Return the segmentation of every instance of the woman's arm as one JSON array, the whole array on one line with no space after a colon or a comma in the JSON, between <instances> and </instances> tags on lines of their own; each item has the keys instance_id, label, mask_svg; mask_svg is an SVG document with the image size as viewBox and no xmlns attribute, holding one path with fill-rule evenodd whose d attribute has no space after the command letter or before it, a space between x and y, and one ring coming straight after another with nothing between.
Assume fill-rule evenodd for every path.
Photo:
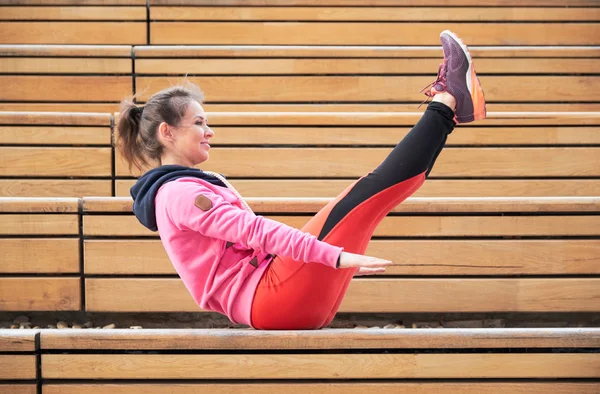
<instances>
[{"instance_id":1,"label":"woman's arm","mask_svg":"<svg viewBox=\"0 0 600 394\"><path fill-rule=\"evenodd\" d=\"M259 216L230 204L209 188L199 183L181 180L166 184L160 192L168 203L167 210L172 221L182 230L193 230L207 236L240 244L246 247L267 253L288 256L297 261L314 262L321 263L331 267L335 267L343 248L320 241L313 235L264 217Z\"/></svg>"}]
</instances>

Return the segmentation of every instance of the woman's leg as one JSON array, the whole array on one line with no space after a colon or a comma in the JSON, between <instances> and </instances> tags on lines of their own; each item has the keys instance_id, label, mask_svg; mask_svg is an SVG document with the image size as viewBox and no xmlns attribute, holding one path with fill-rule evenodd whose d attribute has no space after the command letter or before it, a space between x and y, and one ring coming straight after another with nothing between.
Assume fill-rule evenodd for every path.
<instances>
[{"instance_id":1,"label":"woman's leg","mask_svg":"<svg viewBox=\"0 0 600 394\"><path fill-rule=\"evenodd\" d=\"M425 180L454 126L454 112L447 106L439 102L432 102L416 125L375 170L357 180L315 215L302 229L333 245L342 246L348 252L364 254L375 228L391 210L416 191ZM295 261L286 257L277 256L265 273L259 284L252 307L252 326L259 329L315 329L325 326L336 312L349 284L357 269L334 269L321 264Z\"/></svg>"},{"instance_id":2,"label":"woman's leg","mask_svg":"<svg viewBox=\"0 0 600 394\"><path fill-rule=\"evenodd\" d=\"M437 79L426 94L434 98L421 119L411 131L376 169L352 184L333 201L322 209L303 229L331 244L342 246L349 252L364 254L375 228L391 210L419 188L429 173L449 134L454 126L454 122L465 123L486 117L484 93L476 75L467 46L452 32L446 30L440 34L445 59L440 66ZM252 306L252 326L262 329L316 329L329 324L339 307L348 286L357 269L334 269L321 264L298 262L285 257L276 257L259 283ZM456 107L456 114L447 106L436 101L445 102ZM445 100L449 96L453 99Z\"/></svg>"}]
</instances>

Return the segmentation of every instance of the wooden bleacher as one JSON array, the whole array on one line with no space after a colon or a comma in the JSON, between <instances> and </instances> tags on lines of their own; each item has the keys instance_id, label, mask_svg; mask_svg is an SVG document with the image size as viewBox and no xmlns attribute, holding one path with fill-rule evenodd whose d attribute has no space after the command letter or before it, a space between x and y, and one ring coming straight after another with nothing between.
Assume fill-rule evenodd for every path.
<instances>
[{"instance_id":1,"label":"wooden bleacher","mask_svg":"<svg viewBox=\"0 0 600 394\"><path fill-rule=\"evenodd\" d=\"M20 113L0 112L0 196L27 196L36 197L43 196L66 197L89 195L100 196L111 196L113 187L112 142L112 116L107 113Z\"/></svg>"},{"instance_id":2,"label":"wooden bleacher","mask_svg":"<svg viewBox=\"0 0 600 394\"><path fill-rule=\"evenodd\" d=\"M118 110L118 103L125 97L133 94L132 46L97 45L2 45L0 49L0 111L69 112L113 112Z\"/></svg>"},{"instance_id":3,"label":"wooden bleacher","mask_svg":"<svg viewBox=\"0 0 600 394\"><path fill-rule=\"evenodd\" d=\"M38 348L35 338L38 334L38 330L0 330L0 393L5 394L32 394L36 393L38 382L36 352Z\"/></svg>"},{"instance_id":4,"label":"wooden bleacher","mask_svg":"<svg viewBox=\"0 0 600 394\"><path fill-rule=\"evenodd\" d=\"M142 227L132 215L129 189L134 180L114 148L116 113L120 99L136 93L138 102L187 75L205 91L210 124L216 130L210 162L201 168L225 174L257 213L298 227L353 180L373 168L419 118L420 89L433 80L442 55L437 36L442 29L454 29L470 46L488 101L488 120L455 129L430 178L416 195L395 209L379 226L366 253L395 261L385 274L354 279L339 312L365 316L432 313L442 316L531 315L542 317L598 314L600 294L600 127L600 12L596 0L205 0L0 0L0 316L35 313L84 315L200 312L171 265L157 236ZM600 392L600 327L427 329L334 329L268 332L242 329L0 330L0 394L152 394L233 393L423 394L427 393L470 394L512 393L593 394Z\"/></svg>"},{"instance_id":5,"label":"wooden bleacher","mask_svg":"<svg viewBox=\"0 0 600 394\"><path fill-rule=\"evenodd\" d=\"M206 391L218 394L281 392L303 394L325 392L335 394L347 393L420 394L442 391L449 394L522 393L592 394L598 392L599 354L588 350L598 346L600 339L600 329L596 328L538 329L431 329L427 330L337 329L289 332L281 331L144 329L140 330L21 330L0 333L0 352L11 352L10 356L0 355L0 363L9 369L0 369L0 384L0 393L31 394L37 392L56 394L95 393L102 394L163 393L167 389L178 394L188 394Z\"/></svg>"},{"instance_id":6,"label":"wooden bleacher","mask_svg":"<svg viewBox=\"0 0 600 394\"><path fill-rule=\"evenodd\" d=\"M144 102L154 92L183 80L189 73L189 79L199 84L206 94L206 109L210 112L286 111L397 112L415 111L424 96L418 92L434 79L443 54L439 47L332 47L158 46L113 46L5 45L0 50L0 111L115 112L122 98L136 93L139 102ZM595 92L599 90L598 65L600 54L598 47L493 47L473 47L473 54L479 75L484 87L489 111L515 112L600 111Z\"/></svg>"},{"instance_id":7,"label":"wooden bleacher","mask_svg":"<svg viewBox=\"0 0 600 394\"><path fill-rule=\"evenodd\" d=\"M597 45L600 41L598 34L598 14L590 13L588 8L563 8L567 6L598 5L590 1L504 1L450 0L442 3L435 1L368 1L373 7L351 7L366 5L362 1L343 0L325 1L313 0L280 2L276 1L229 1L225 4L216 0L203 2L201 8L192 0L150 0L150 43L154 45L229 45L233 44L256 45L438 45L437 34L445 29L464 30L464 39L471 45ZM457 11L455 6L471 6ZM515 8L506 6L524 7L515 12ZM485 7L490 5L503 7Z\"/></svg>"},{"instance_id":8,"label":"wooden bleacher","mask_svg":"<svg viewBox=\"0 0 600 394\"><path fill-rule=\"evenodd\" d=\"M384 275L354 279L339 311L356 313L399 312L593 312L598 310L600 279L595 277L599 272L600 243L596 239L600 233L599 198L573 197L571 198L426 199L413 198L398 207L378 227L367 253L397 262ZM155 234L141 226L131 213L131 198L38 199L26 198L0 198L3 223L1 245L6 254L1 271L11 275L0 278L0 310L9 311L163 312L194 312L199 310L173 269ZM258 198L249 200L255 212L299 228L329 199L278 199Z\"/></svg>"},{"instance_id":9,"label":"wooden bleacher","mask_svg":"<svg viewBox=\"0 0 600 394\"><path fill-rule=\"evenodd\" d=\"M136 86L140 102L144 102L155 91L189 75L190 80L199 84L206 94L208 112L290 111L385 112L414 112L424 97L419 91L434 79L442 54L439 47L387 46L366 47L292 46L189 46L135 46ZM599 107L593 92L585 90L597 84L598 60L600 53L597 47L531 47L473 46L472 51L479 76L485 89L488 110L505 112L530 111L548 112L565 111L597 111Z\"/></svg>"},{"instance_id":10,"label":"wooden bleacher","mask_svg":"<svg viewBox=\"0 0 600 394\"><path fill-rule=\"evenodd\" d=\"M212 145L216 148L205 168L227 175L245 197L334 197L357 177L365 174L376 166L419 118L420 113L332 113L306 112L240 113L210 113L210 121L216 132ZM441 155L430 179L415 196L421 197L459 197L594 196L600 194L600 150L596 146L600 141L600 113L518 113L490 113L489 118L474 125L457 128L448 140L448 146ZM127 196L134 180L114 146L114 120L112 114L0 112L0 196L39 197ZM259 161L261 166L238 165ZM280 166L283 157L289 166Z\"/></svg>"},{"instance_id":11,"label":"wooden bleacher","mask_svg":"<svg viewBox=\"0 0 600 394\"><path fill-rule=\"evenodd\" d=\"M81 44L107 45L124 44L147 44L147 9L145 0L54 0L50 1L38 0L1 0L0 5L0 44L60 44L64 45Z\"/></svg>"}]
</instances>

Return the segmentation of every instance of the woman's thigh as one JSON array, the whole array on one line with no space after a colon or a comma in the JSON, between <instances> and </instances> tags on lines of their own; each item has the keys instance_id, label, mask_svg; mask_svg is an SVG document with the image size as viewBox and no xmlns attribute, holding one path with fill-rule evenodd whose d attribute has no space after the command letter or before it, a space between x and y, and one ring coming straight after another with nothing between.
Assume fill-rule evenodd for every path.
<instances>
[{"instance_id":1,"label":"woman's thigh","mask_svg":"<svg viewBox=\"0 0 600 394\"><path fill-rule=\"evenodd\" d=\"M322 327L329 318L333 310L338 308L342 297L357 269L336 269L317 263L309 263L293 260L287 257L277 256L266 271L257 288L252 309L252 326L261 329L314 329ZM341 205L352 203L346 199L354 188L364 177L351 184L348 188L316 214L302 229L333 245L344 247L345 252L364 254L376 227L391 210L416 190L424 182L424 176L418 176L379 192L355 206L345 208L346 214L332 224L330 220L332 211ZM330 223L328 231L323 233L325 223Z\"/></svg>"}]
</instances>

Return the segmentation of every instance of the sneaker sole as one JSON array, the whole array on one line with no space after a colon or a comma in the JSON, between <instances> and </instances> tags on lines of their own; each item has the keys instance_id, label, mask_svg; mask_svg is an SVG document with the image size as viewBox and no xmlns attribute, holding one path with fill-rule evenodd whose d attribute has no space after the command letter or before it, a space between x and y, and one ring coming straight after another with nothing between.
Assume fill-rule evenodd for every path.
<instances>
[{"instance_id":1,"label":"sneaker sole","mask_svg":"<svg viewBox=\"0 0 600 394\"><path fill-rule=\"evenodd\" d=\"M449 30L446 30L439 34L441 38L444 34L449 36L457 43L458 43L468 60L469 65L466 76L467 87L471 96L474 111L472 120L470 119L464 120L467 121L478 120L486 118L486 107L484 94L480 83L474 69L471 56L467 46L457 35Z\"/></svg>"}]
</instances>

